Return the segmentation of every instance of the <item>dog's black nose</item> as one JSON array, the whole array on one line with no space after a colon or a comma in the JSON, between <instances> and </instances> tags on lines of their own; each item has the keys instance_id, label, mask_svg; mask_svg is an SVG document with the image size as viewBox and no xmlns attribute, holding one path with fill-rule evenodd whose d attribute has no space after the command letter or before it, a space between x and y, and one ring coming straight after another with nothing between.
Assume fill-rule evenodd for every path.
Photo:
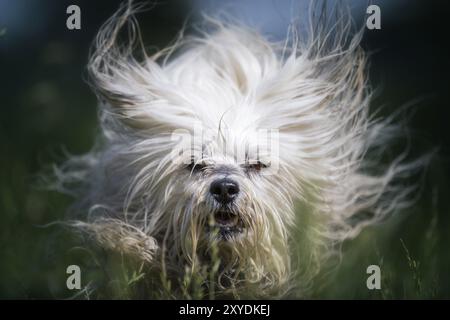
<instances>
[{"instance_id":1,"label":"dog's black nose","mask_svg":"<svg viewBox=\"0 0 450 320\"><path fill-rule=\"evenodd\" d=\"M224 178L213 181L210 187L210 192L217 201L221 203L228 203L234 200L239 192L239 185L234 181L230 179Z\"/></svg>"}]
</instances>

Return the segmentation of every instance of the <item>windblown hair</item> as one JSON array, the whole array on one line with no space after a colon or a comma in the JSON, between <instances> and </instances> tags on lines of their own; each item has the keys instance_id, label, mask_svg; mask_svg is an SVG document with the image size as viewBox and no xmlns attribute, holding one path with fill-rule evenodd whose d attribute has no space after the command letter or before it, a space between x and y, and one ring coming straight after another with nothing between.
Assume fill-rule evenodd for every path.
<instances>
[{"instance_id":1,"label":"windblown hair","mask_svg":"<svg viewBox=\"0 0 450 320\"><path fill-rule=\"evenodd\" d=\"M404 164L402 156L384 168L377 160L395 131L390 119L375 119L369 115L370 89L367 83L366 56L360 46L362 31L354 31L349 14L344 7L312 9L306 29L291 28L284 43L271 42L258 33L238 24L207 18L208 30L192 36L181 35L173 45L150 56L144 49L132 6L125 5L105 23L99 32L91 53L88 68L91 83L100 100L101 136L92 151L82 156L73 156L56 170L57 188L77 197L70 224L90 235L102 247L134 257L147 264L149 269L173 279L184 279L205 270L211 275L201 285L208 288L215 285L219 293L250 297L285 294L294 277L293 262L297 254L293 249L291 235L298 227L297 203L306 203L314 216L320 217L320 225L311 226L330 251L335 244L355 236L366 226L376 223L407 204L414 187L396 184L396 179L404 177L418 164ZM212 214L219 209L207 194L212 180L222 174L223 167L239 183L242 195L229 210L239 215L247 235L228 241L219 241L217 235L205 233ZM278 169L272 176L259 174L266 168L242 166L230 146L252 144L255 128L277 129L279 142ZM189 147L196 155L173 152L183 144L171 134L180 129L194 135L194 123L200 123L203 129L201 143L190 142ZM246 159L263 161L264 155L245 154ZM125 29L127 39L123 44L120 40ZM180 296L181 289L175 287L173 295ZM197 164L202 164L202 170L194 170Z\"/></svg>"}]
</instances>

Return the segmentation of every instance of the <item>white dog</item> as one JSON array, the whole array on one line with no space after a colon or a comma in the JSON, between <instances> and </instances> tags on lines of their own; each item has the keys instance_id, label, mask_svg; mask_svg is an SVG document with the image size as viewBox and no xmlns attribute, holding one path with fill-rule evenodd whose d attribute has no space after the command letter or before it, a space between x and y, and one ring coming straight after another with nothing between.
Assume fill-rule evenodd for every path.
<instances>
[{"instance_id":1,"label":"white dog","mask_svg":"<svg viewBox=\"0 0 450 320\"><path fill-rule=\"evenodd\" d=\"M146 264L150 274L162 274L171 281L173 296L179 296L193 283L185 280L206 273L199 286L207 291L214 286L217 294L244 297L277 296L284 294L293 283L297 254L292 236L300 228L313 228L324 244L335 244L358 234L364 226L377 222L406 202L413 188L401 188L394 183L396 178L413 167L396 161L381 171L379 163L364 160L369 150L383 150L391 131L389 122L370 118L368 114L370 91L366 82L366 58L359 45L362 32L350 33L349 15L341 7L335 10L342 17L333 23L323 14L310 23L308 33L290 31L285 43L272 43L257 33L240 26L214 20L209 21L210 30L199 36L180 36L175 44L151 56L146 56L131 6L124 6L100 29L88 66L92 85L100 99L101 136L96 147L87 155L70 158L57 172L60 189L76 195L79 219L70 223L87 232L104 248L122 253ZM302 203L319 220L319 224L298 226ZM128 44L118 43L123 28L127 32Z\"/></svg>"}]
</instances>

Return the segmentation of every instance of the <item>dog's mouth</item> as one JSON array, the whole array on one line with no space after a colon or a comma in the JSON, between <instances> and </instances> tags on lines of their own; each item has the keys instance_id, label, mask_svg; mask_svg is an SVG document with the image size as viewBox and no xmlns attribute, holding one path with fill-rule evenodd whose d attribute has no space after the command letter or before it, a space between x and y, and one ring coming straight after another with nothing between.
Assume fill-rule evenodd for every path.
<instances>
[{"instance_id":1,"label":"dog's mouth","mask_svg":"<svg viewBox=\"0 0 450 320\"><path fill-rule=\"evenodd\" d=\"M217 212L214 215L214 220L216 224L217 225L221 227L233 227L238 225L239 219L238 215L232 212L222 210Z\"/></svg>"},{"instance_id":2,"label":"dog's mouth","mask_svg":"<svg viewBox=\"0 0 450 320\"><path fill-rule=\"evenodd\" d=\"M214 220L212 225L212 229L218 231L218 236L223 240L230 240L234 237L242 233L244 228L242 221L239 217L239 215L231 211L225 210L218 210L214 215Z\"/></svg>"}]
</instances>

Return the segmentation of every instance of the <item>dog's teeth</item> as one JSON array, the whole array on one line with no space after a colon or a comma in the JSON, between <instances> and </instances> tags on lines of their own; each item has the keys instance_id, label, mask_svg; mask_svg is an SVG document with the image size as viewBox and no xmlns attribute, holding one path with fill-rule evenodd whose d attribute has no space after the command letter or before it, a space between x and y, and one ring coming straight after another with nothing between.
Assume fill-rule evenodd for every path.
<instances>
[{"instance_id":1,"label":"dog's teeth","mask_svg":"<svg viewBox=\"0 0 450 320\"><path fill-rule=\"evenodd\" d=\"M235 226L238 222L238 217L232 213L220 211L221 212L217 212L214 217L216 222L219 226Z\"/></svg>"}]
</instances>

